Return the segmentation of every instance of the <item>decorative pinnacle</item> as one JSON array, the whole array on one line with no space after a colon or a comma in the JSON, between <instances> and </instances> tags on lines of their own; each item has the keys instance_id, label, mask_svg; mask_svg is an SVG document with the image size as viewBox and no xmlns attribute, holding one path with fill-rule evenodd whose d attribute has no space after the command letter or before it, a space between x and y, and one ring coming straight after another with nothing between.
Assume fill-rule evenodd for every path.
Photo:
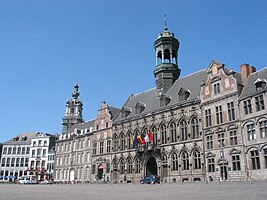
<instances>
[{"instance_id":1,"label":"decorative pinnacle","mask_svg":"<svg viewBox=\"0 0 267 200\"><path fill-rule=\"evenodd\" d=\"M164 15L164 30L167 31L168 30L167 23L167 17L168 16Z\"/></svg>"}]
</instances>

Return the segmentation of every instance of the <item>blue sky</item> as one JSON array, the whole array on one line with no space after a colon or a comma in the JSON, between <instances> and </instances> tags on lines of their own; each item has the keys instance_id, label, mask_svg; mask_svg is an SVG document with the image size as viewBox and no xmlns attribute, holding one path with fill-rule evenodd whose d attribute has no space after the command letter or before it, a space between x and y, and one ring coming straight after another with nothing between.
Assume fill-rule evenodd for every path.
<instances>
[{"instance_id":1,"label":"blue sky","mask_svg":"<svg viewBox=\"0 0 267 200\"><path fill-rule=\"evenodd\" d=\"M207 0L164 0L65 0L24 0L12 1L0 0L0 75L1 83L0 142L3 142L22 132L38 131L52 133L60 133L62 129L61 125L65 110L65 102L71 95L73 87L77 80L80 86L81 98L84 105L84 119L89 120L95 118L100 104L104 100L110 105L121 107L131 93L136 93L155 87L155 81L153 73L155 65L155 56L153 44L159 33L163 31L164 25L163 17L166 13L169 30L174 33L180 42L180 47L178 57L182 76L207 68L213 58L223 63L229 68L239 71L239 66L244 63L255 66L258 70L267 66L267 1L225 0L221 1Z\"/></svg>"}]
</instances>

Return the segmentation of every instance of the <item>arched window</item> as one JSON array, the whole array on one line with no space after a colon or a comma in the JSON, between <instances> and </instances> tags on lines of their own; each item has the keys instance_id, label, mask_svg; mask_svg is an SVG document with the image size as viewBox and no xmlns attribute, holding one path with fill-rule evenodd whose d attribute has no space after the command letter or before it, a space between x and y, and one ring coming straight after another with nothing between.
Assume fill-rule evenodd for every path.
<instances>
[{"instance_id":1,"label":"arched window","mask_svg":"<svg viewBox=\"0 0 267 200\"><path fill-rule=\"evenodd\" d=\"M189 157L188 153L184 151L182 154L182 170L189 170Z\"/></svg>"},{"instance_id":2,"label":"arched window","mask_svg":"<svg viewBox=\"0 0 267 200\"><path fill-rule=\"evenodd\" d=\"M11 154L12 150L12 148L10 146L8 149L8 154Z\"/></svg>"},{"instance_id":3,"label":"arched window","mask_svg":"<svg viewBox=\"0 0 267 200\"><path fill-rule=\"evenodd\" d=\"M129 131L127 134L127 147L128 149L132 149L133 145L133 140L134 138L131 132Z\"/></svg>"},{"instance_id":4,"label":"arched window","mask_svg":"<svg viewBox=\"0 0 267 200\"><path fill-rule=\"evenodd\" d=\"M7 147L4 147L3 152L3 154L7 154ZM20 148L20 147L19 146L19 148Z\"/></svg>"},{"instance_id":5,"label":"arched window","mask_svg":"<svg viewBox=\"0 0 267 200\"><path fill-rule=\"evenodd\" d=\"M176 153L173 153L171 157L171 170L173 171L177 171L178 169L178 157Z\"/></svg>"},{"instance_id":6,"label":"arched window","mask_svg":"<svg viewBox=\"0 0 267 200\"><path fill-rule=\"evenodd\" d=\"M113 144L114 152L118 151L119 141L118 140L118 136L115 134L113 137Z\"/></svg>"},{"instance_id":7,"label":"arched window","mask_svg":"<svg viewBox=\"0 0 267 200\"><path fill-rule=\"evenodd\" d=\"M123 159L121 159L120 164L120 174L124 174L125 170L125 160Z\"/></svg>"},{"instance_id":8,"label":"arched window","mask_svg":"<svg viewBox=\"0 0 267 200\"><path fill-rule=\"evenodd\" d=\"M21 154L21 147L18 147L17 154Z\"/></svg>"},{"instance_id":9,"label":"arched window","mask_svg":"<svg viewBox=\"0 0 267 200\"><path fill-rule=\"evenodd\" d=\"M125 150L125 136L122 132L120 135L120 150Z\"/></svg>"},{"instance_id":10,"label":"arched window","mask_svg":"<svg viewBox=\"0 0 267 200\"><path fill-rule=\"evenodd\" d=\"M156 65L162 64L162 51L159 51L157 54L157 61Z\"/></svg>"},{"instance_id":11,"label":"arched window","mask_svg":"<svg viewBox=\"0 0 267 200\"><path fill-rule=\"evenodd\" d=\"M140 173L141 171L141 162L139 158L136 158L135 161L135 173Z\"/></svg>"},{"instance_id":12,"label":"arched window","mask_svg":"<svg viewBox=\"0 0 267 200\"><path fill-rule=\"evenodd\" d=\"M201 169L201 159L200 152L196 150L195 152L194 150L193 157L193 165L194 169Z\"/></svg>"},{"instance_id":13,"label":"arched window","mask_svg":"<svg viewBox=\"0 0 267 200\"><path fill-rule=\"evenodd\" d=\"M118 160L117 159L113 159L113 168L114 170L118 170Z\"/></svg>"},{"instance_id":14,"label":"arched window","mask_svg":"<svg viewBox=\"0 0 267 200\"><path fill-rule=\"evenodd\" d=\"M133 162L131 158L128 158L127 161L127 173L130 174L132 173L133 169Z\"/></svg>"},{"instance_id":15,"label":"arched window","mask_svg":"<svg viewBox=\"0 0 267 200\"><path fill-rule=\"evenodd\" d=\"M22 147L22 154L23 154L27 153L26 152L25 153L26 149L25 147Z\"/></svg>"},{"instance_id":16,"label":"arched window","mask_svg":"<svg viewBox=\"0 0 267 200\"><path fill-rule=\"evenodd\" d=\"M181 136L181 140L183 141L188 140L188 135L187 124L185 120L182 120L180 124Z\"/></svg>"},{"instance_id":17,"label":"arched window","mask_svg":"<svg viewBox=\"0 0 267 200\"><path fill-rule=\"evenodd\" d=\"M197 118L193 118L191 122L192 132L192 139L200 138L199 137L199 126Z\"/></svg>"},{"instance_id":18,"label":"arched window","mask_svg":"<svg viewBox=\"0 0 267 200\"><path fill-rule=\"evenodd\" d=\"M167 156L168 155L164 154L162 156L162 165L167 165L168 164L167 161Z\"/></svg>"},{"instance_id":19,"label":"arched window","mask_svg":"<svg viewBox=\"0 0 267 200\"><path fill-rule=\"evenodd\" d=\"M167 142L167 136L166 127L163 123L163 126L162 124L160 128L161 136L161 142L162 144L166 144Z\"/></svg>"},{"instance_id":20,"label":"arched window","mask_svg":"<svg viewBox=\"0 0 267 200\"><path fill-rule=\"evenodd\" d=\"M14 154L15 156L16 152L16 147L13 147L12 154Z\"/></svg>"},{"instance_id":21,"label":"arched window","mask_svg":"<svg viewBox=\"0 0 267 200\"><path fill-rule=\"evenodd\" d=\"M164 52L164 63L171 63L170 56L170 50L169 49L165 49Z\"/></svg>"},{"instance_id":22,"label":"arched window","mask_svg":"<svg viewBox=\"0 0 267 200\"><path fill-rule=\"evenodd\" d=\"M157 133L157 128L154 126L152 129L153 140L153 144L156 145L157 143L157 138L158 140Z\"/></svg>"},{"instance_id":23,"label":"arched window","mask_svg":"<svg viewBox=\"0 0 267 200\"><path fill-rule=\"evenodd\" d=\"M173 121L170 126L171 141L172 142L177 142L177 136L176 125Z\"/></svg>"}]
</instances>

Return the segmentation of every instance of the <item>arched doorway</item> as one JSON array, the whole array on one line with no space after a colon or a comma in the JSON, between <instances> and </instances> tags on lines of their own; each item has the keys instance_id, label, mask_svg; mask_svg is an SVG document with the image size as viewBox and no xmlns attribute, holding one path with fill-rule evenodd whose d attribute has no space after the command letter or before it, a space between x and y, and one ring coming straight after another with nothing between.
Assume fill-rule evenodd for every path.
<instances>
[{"instance_id":1,"label":"arched doorway","mask_svg":"<svg viewBox=\"0 0 267 200\"><path fill-rule=\"evenodd\" d=\"M146 174L145 174L146 176L153 175L158 175L157 172L157 165L156 161L154 157L150 157L147 162L146 167Z\"/></svg>"},{"instance_id":2,"label":"arched doorway","mask_svg":"<svg viewBox=\"0 0 267 200\"><path fill-rule=\"evenodd\" d=\"M102 179L103 175L103 170L104 168L102 164L101 163L98 167L98 174L97 175L98 179Z\"/></svg>"}]
</instances>

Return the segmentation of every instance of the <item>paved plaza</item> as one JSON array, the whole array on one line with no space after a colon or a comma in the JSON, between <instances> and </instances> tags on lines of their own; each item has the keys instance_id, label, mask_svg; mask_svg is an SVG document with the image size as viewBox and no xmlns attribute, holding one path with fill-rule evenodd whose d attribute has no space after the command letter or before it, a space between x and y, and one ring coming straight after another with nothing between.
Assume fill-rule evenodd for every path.
<instances>
[{"instance_id":1,"label":"paved plaza","mask_svg":"<svg viewBox=\"0 0 267 200\"><path fill-rule=\"evenodd\" d=\"M187 200L208 200L206 199L215 200L267 200L267 182L254 182L251 184L248 182L223 182L220 184L217 182L206 184L202 182L197 183L173 184L164 183L166 184L145 185L137 184L122 184L118 185L100 184L99 185L93 184L79 185L81 184L69 185L29 185L7 184L0 184L0 200L69 200L94 200L98 199L130 200L136 200L140 199L145 200L159 199L170 200L176 200L180 199Z\"/></svg>"}]
</instances>

